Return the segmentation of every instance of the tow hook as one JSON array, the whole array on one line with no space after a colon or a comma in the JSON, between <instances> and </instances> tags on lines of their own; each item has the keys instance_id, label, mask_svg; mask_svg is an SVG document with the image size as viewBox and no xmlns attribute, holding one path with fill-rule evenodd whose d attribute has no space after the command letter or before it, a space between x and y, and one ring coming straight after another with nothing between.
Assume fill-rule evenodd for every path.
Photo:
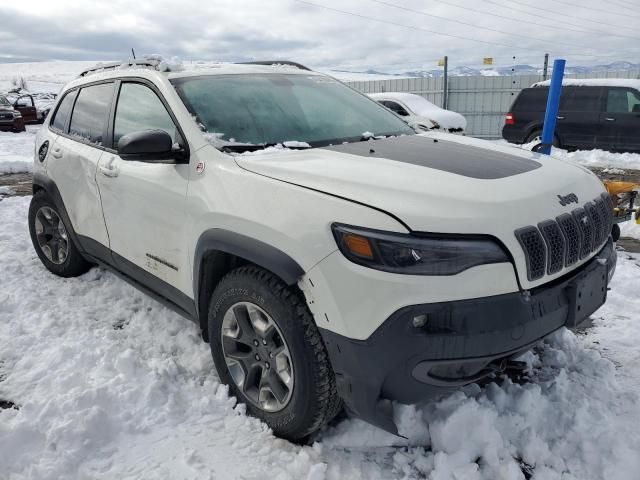
<instances>
[{"instance_id":1,"label":"tow hook","mask_svg":"<svg viewBox=\"0 0 640 480\"><path fill-rule=\"evenodd\" d=\"M527 367L527 363L521 361L506 359L505 358L494 361L487 366L495 373L511 373L520 374L526 371Z\"/></svg>"}]
</instances>

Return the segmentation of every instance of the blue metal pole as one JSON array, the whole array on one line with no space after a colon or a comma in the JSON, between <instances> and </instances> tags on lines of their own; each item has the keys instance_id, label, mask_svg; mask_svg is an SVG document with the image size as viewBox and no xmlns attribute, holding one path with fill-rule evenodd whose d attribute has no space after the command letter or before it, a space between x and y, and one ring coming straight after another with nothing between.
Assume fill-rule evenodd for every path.
<instances>
[{"instance_id":1,"label":"blue metal pole","mask_svg":"<svg viewBox=\"0 0 640 480\"><path fill-rule=\"evenodd\" d=\"M554 62L548 97L544 121L541 146L538 150L539 153L550 155L553 142L554 134L559 106L560 97L562 88L562 83L566 61L563 59L556 59Z\"/></svg>"}]
</instances>

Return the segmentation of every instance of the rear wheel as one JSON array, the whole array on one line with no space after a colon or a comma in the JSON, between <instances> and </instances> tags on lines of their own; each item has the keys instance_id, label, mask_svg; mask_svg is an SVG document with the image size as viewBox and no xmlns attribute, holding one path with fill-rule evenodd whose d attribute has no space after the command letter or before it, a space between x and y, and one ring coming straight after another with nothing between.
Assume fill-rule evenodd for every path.
<instances>
[{"instance_id":1,"label":"rear wheel","mask_svg":"<svg viewBox=\"0 0 640 480\"><path fill-rule=\"evenodd\" d=\"M541 148L542 144L542 130L535 130L528 136L525 142L527 144L533 143L531 150L537 152ZM553 147L560 148L560 143L558 137L554 134L553 141Z\"/></svg>"},{"instance_id":2,"label":"rear wheel","mask_svg":"<svg viewBox=\"0 0 640 480\"><path fill-rule=\"evenodd\" d=\"M270 272L253 266L238 268L223 278L212 295L209 310L208 325L211 350L216 367L222 382L230 386L231 393L247 406L248 412L264 421L278 436L295 441L301 441L330 421L340 410L342 405L336 390L335 380L324 345L310 313L298 294Z\"/></svg>"},{"instance_id":3,"label":"rear wheel","mask_svg":"<svg viewBox=\"0 0 640 480\"><path fill-rule=\"evenodd\" d=\"M55 205L44 191L38 191L32 198L29 210L28 218L30 234L33 245L39 258L47 269L58 276L67 277L74 277L82 274L89 270L92 265L84 259L69 235L67 227L64 223Z\"/></svg>"}]
</instances>

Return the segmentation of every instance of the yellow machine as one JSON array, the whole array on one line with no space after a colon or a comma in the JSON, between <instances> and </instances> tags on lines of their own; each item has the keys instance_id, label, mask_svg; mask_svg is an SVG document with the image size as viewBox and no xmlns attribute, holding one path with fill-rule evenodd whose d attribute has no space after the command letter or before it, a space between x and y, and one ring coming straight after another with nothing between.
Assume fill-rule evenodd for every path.
<instances>
[{"instance_id":1,"label":"yellow machine","mask_svg":"<svg viewBox=\"0 0 640 480\"><path fill-rule=\"evenodd\" d=\"M636 198L640 189L640 183L620 181L614 181L604 180L603 182L612 200L614 211L614 222L619 223L630 220L635 216L636 223L640 224L640 208L635 207Z\"/></svg>"}]
</instances>

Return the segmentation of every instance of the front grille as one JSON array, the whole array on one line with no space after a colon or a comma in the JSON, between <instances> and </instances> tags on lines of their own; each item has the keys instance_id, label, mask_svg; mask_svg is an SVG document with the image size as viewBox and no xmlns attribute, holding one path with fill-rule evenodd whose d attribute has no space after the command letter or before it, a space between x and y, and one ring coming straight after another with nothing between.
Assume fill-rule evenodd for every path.
<instances>
[{"instance_id":1,"label":"front grille","mask_svg":"<svg viewBox=\"0 0 640 480\"><path fill-rule=\"evenodd\" d=\"M539 223L538 226L529 226L518 229L514 233L524 251L527 269L527 277L529 281L540 279L546 274L554 274L588 256L602 245L609 237L613 223L613 205L607 193L585 204L583 208L578 208L569 213L561 215L554 220L550 219Z\"/></svg>"}]
</instances>

